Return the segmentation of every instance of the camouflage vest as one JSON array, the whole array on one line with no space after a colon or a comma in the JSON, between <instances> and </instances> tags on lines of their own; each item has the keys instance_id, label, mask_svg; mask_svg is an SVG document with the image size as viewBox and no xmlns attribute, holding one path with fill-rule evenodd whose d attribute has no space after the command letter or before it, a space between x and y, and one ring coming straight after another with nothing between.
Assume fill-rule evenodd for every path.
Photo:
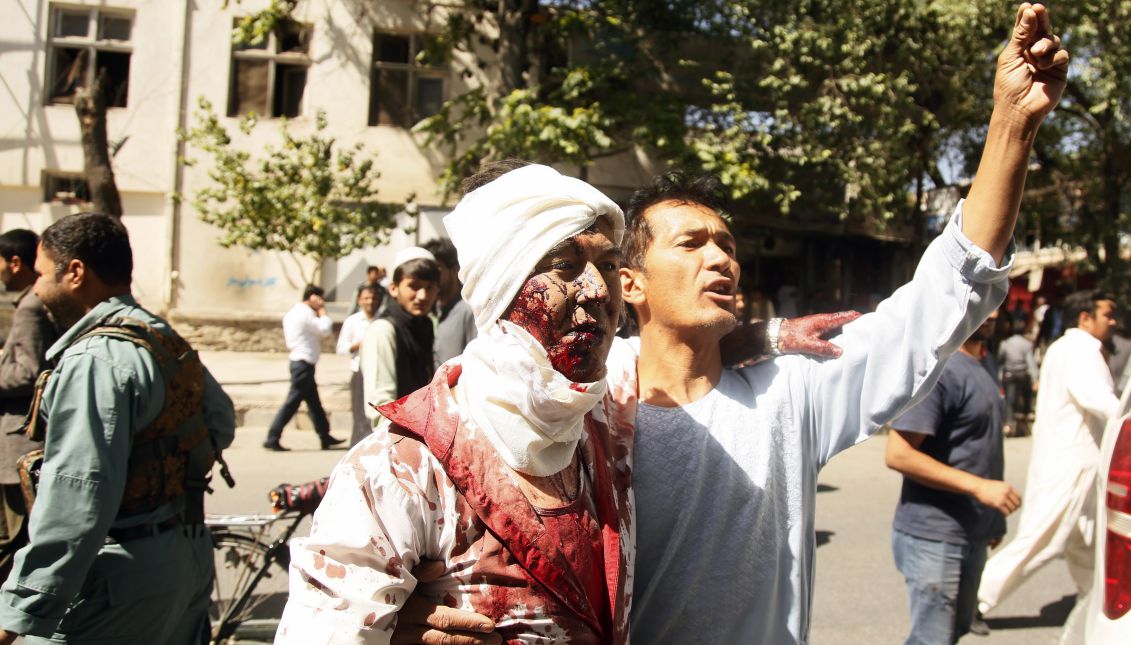
<instances>
[{"instance_id":1,"label":"camouflage vest","mask_svg":"<svg viewBox=\"0 0 1131 645\"><path fill-rule=\"evenodd\" d=\"M203 494L210 491L211 469L219 461L221 474L230 487L235 484L203 420L204 369L195 350L173 330L163 333L135 318L119 317L103 321L77 338L72 344L91 337L104 336L133 343L149 352L156 360L166 389L163 409L150 425L134 435L128 462L128 471L125 488L118 515L125 516L146 512L186 495L186 521L192 523L203 522ZM37 380L35 396L25 424L27 436L41 441L46 435L47 429L38 411L51 371L45 371Z\"/></svg>"}]
</instances>

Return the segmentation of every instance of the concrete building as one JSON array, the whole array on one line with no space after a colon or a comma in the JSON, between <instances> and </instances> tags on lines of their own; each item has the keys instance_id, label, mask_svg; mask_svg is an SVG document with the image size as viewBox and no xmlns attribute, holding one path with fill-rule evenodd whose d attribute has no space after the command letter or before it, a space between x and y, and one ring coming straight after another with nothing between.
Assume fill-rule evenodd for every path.
<instances>
[{"instance_id":1,"label":"concrete building","mask_svg":"<svg viewBox=\"0 0 1131 645\"><path fill-rule=\"evenodd\" d=\"M135 293L145 305L166 312L203 345L260 348L282 341L277 331L279 316L297 300L302 287L295 259L287 254L220 248L214 228L202 222L187 200L173 200L173 194L191 195L208 178L201 154L187 153L203 162L187 167L176 132L191 125L199 96L208 99L234 132L239 115L254 110L262 119L252 136L233 143L254 151L276 142L279 117L286 117L297 134L309 131L319 109L327 114L330 135L345 146L361 143L378 157L380 199L400 203L415 194L415 214L403 213L390 243L323 265L321 285L340 301L350 300L367 264L387 264L398 248L443 234L441 220L451 206L442 204L436 181L445 161L408 129L414 121L433 112L447 98L473 84L490 82L482 74L466 78L447 67L424 67L413 60L428 34L437 32L447 10L442 5L415 1L309 0L299 4L296 28L272 36L260 47L237 47L231 43L234 17L265 6L267 1L111 0L56 2L45 0L0 0L0 186L0 228L42 229L61 216L80 209L84 191L79 127L72 103L75 88L90 81L96 67L107 67L112 86L108 125L116 177L135 254ZM589 180L618 199L649 178L655 170L641 155L629 155L591 170Z\"/></svg>"}]
</instances>

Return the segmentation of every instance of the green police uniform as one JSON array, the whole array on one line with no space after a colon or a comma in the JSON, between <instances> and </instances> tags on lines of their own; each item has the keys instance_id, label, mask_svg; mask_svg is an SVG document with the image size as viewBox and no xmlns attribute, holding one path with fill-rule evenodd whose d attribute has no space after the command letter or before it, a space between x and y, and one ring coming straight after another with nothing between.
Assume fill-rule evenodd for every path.
<instances>
[{"instance_id":1,"label":"green police uniform","mask_svg":"<svg viewBox=\"0 0 1131 645\"><path fill-rule=\"evenodd\" d=\"M152 353L130 341L106 336L79 337L104 321L122 317L139 320L158 332L169 332L169 324L138 306L131 295L103 300L59 339L47 353L58 365L44 389L40 410L48 425L41 481L30 519L30 543L18 552L12 573L0 590L0 628L27 635L26 642L111 643L199 643L207 641L209 600L213 569L210 537L202 526L183 523L184 495L155 507L127 513L121 509L134 437L157 419L165 407L166 389L160 366ZM217 448L226 448L234 437L234 410L230 399L205 369L202 418Z\"/></svg>"}]
</instances>

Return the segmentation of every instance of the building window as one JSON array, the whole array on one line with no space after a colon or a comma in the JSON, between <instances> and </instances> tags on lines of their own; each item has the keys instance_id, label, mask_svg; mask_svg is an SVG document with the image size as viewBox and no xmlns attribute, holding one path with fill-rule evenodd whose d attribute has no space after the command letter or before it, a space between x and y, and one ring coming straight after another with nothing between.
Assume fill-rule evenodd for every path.
<instances>
[{"instance_id":1,"label":"building window","mask_svg":"<svg viewBox=\"0 0 1131 645\"><path fill-rule=\"evenodd\" d=\"M90 194L87 181L84 175L77 173L67 173L48 171L44 171L42 177L42 183L44 190L43 202L48 203L58 203L70 205L82 205L90 202Z\"/></svg>"},{"instance_id":2,"label":"building window","mask_svg":"<svg viewBox=\"0 0 1131 645\"><path fill-rule=\"evenodd\" d=\"M302 101L310 65L309 46L312 31L310 26L294 22L289 22L258 44L233 45L231 76L228 109L228 116L246 115L253 112L259 115L274 117L296 117L302 115Z\"/></svg>"},{"instance_id":3,"label":"building window","mask_svg":"<svg viewBox=\"0 0 1131 645\"><path fill-rule=\"evenodd\" d=\"M127 102L131 53L133 13L95 8L70 8L52 7L49 25L47 68L47 103L52 104L73 104L76 90L92 83L97 72L105 70L107 74L107 106L112 107L125 107Z\"/></svg>"},{"instance_id":4,"label":"building window","mask_svg":"<svg viewBox=\"0 0 1131 645\"><path fill-rule=\"evenodd\" d=\"M378 32L374 38L369 125L390 125L407 127L422 119L437 114L445 99L448 71L440 55L436 54L433 38L422 34L401 34Z\"/></svg>"}]
</instances>

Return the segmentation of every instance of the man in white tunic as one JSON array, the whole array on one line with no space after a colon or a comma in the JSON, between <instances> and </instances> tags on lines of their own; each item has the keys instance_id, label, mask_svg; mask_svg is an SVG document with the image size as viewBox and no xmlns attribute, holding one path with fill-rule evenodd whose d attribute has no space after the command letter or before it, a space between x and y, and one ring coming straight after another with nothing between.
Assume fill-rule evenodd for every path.
<instances>
[{"instance_id":1,"label":"man in white tunic","mask_svg":"<svg viewBox=\"0 0 1131 645\"><path fill-rule=\"evenodd\" d=\"M1105 293L1091 290L1074 293L1065 300L1065 319L1076 324L1050 346L1042 363L1033 432L1033 444L1025 491L1028 504L1022 508L1017 536L987 562L978 594L980 611L987 614L1031 574L1057 556L1063 556L1082 596L1091 586L1094 567L1093 535L1095 519L1095 481L1099 466L1099 449L1107 420L1118 413L1119 403L1112 390L1112 379L1101 344L1109 339L1116 325L1115 302Z\"/></svg>"},{"instance_id":2,"label":"man in white tunic","mask_svg":"<svg viewBox=\"0 0 1131 645\"><path fill-rule=\"evenodd\" d=\"M358 310L343 321L336 347L336 353L351 356L350 365L351 373L350 388L351 398L352 426L350 446L355 445L371 432L371 424L366 413L366 407L364 397L364 383L360 367L360 348L369 325L376 320L379 301L378 292L379 287L371 284L366 284L359 288L356 303Z\"/></svg>"}]
</instances>

